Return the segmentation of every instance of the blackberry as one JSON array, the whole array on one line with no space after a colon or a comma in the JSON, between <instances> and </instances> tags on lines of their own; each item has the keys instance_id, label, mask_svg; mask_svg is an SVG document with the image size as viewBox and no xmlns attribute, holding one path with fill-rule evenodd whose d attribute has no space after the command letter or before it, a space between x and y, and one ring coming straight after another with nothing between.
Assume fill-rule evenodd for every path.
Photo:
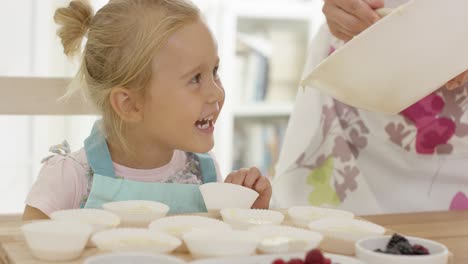
<instances>
[{"instance_id":1,"label":"blackberry","mask_svg":"<svg viewBox=\"0 0 468 264\"><path fill-rule=\"evenodd\" d=\"M407 241L401 241L395 245L394 248L398 250L402 255L413 255L413 249L409 242Z\"/></svg>"},{"instance_id":2,"label":"blackberry","mask_svg":"<svg viewBox=\"0 0 468 264\"><path fill-rule=\"evenodd\" d=\"M387 249L392 248L397 244L401 242L405 242L409 244L409 241L404 237L400 235L395 233L391 238L387 245Z\"/></svg>"},{"instance_id":3,"label":"blackberry","mask_svg":"<svg viewBox=\"0 0 468 264\"><path fill-rule=\"evenodd\" d=\"M385 250L379 249L374 250L375 252L391 254L398 255L426 255L430 254L430 253L427 248L417 244L412 246L408 240L404 237L400 235L396 234L394 234L389 241Z\"/></svg>"},{"instance_id":4,"label":"blackberry","mask_svg":"<svg viewBox=\"0 0 468 264\"><path fill-rule=\"evenodd\" d=\"M402 254L400 250L396 247L392 247L394 248L387 249L386 251L383 251L383 253L391 254L396 255L400 255Z\"/></svg>"}]
</instances>

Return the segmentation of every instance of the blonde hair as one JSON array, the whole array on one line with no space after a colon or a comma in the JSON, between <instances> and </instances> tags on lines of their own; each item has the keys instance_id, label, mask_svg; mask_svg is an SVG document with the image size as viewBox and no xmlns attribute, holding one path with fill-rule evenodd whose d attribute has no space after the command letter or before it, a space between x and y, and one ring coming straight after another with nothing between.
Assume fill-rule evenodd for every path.
<instances>
[{"instance_id":1,"label":"blonde hair","mask_svg":"<svg viewBox=\"0 0 468 264\"><path fill-rule=\"evenodd\" d=\"M200 10L189 1L183 0L111 0L93 16L93 10L88 1L84 0L72 0L68 7L57 9L54 16L55 22L61 26L56 33L61 39L66 56L72 57L80 53L83 38L87 35L87 40L82 55L80 68L73 83L78 83L85 96L102 114L104 131L108 138L115 139L125 148L126 142L123 133L123 123L111 105L109 97L112 89L118 87L144 92L150 80L152 71L152 60L170 35L182 27L200 18ZM74 93L77 89L72 86L67 94Z\"/></svg>"}]
</instances>

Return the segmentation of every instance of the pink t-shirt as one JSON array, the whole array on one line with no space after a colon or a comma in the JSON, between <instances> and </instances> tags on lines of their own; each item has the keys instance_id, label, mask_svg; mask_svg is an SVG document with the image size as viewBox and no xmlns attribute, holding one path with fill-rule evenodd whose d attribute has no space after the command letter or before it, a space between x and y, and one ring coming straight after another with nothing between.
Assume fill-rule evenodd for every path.
<instances>
[{"instance_id":1,"label":"pink t-shirt","mask_svg":"<svg viewBox=\"0 0 468 264\"><path fill-rule=\"evenodd\" d=\"M91 189L92 181L92 172L88 163L85 151L86 150L82 149L74 153L54 156L46 160L35 183L30 191L26 200L26 204L36 208L48 215L55 211L59 210L79 208L86 201ZM116 163L113 164L116 176L130 180L144 182L164 182L191 183L200 184L199 175L189 173L185 173L189 168L190 164L187 153L183 151L176 150L170 162L162 167L147 170L137 169L126 167ZM218 181L222 181L218 166L212 154L209 155L213 158L216 168Z\"/></svg>"}]
</instances>

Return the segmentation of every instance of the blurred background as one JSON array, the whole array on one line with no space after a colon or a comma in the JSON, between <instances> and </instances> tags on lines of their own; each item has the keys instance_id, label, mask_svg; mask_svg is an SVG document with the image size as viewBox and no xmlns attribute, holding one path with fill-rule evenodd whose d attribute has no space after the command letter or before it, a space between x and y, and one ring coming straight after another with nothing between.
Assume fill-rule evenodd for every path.
<instances>
[{"instance_id":1,"label":"blurred background","mask_svg":"<svg viewBox=\"0 0 468 264\"><path fill-rule=\"evenodd\" d=\"M324 20L321 10L323 0L196 0L218 41L221 62L220 75L226 91L226 102L216 127L216 145L214 150L224 176L232 170L247 166L258 166L265 175L274 177L274 166L282 144L282 140L293 105L303 67L311 39ZM79 150L89 133L96 116L44 116L0 115L0 213L18 213L23 211L25 197L39 172L43 158L49 155L49 147L66 139L70 144L73 151ZM11 76L72 77L77 67L77 62L68 60L63 54L60 42L55 33L57 28L52 19L56 8L67 5L70 1L60 0L17 0L2 2L0 13L0 31L2 35L0 45L0 77ZM96 10L107 2L106 0L90 0ZM34 90L42 87L29 87Z\"/></svg>"}]
</instances>

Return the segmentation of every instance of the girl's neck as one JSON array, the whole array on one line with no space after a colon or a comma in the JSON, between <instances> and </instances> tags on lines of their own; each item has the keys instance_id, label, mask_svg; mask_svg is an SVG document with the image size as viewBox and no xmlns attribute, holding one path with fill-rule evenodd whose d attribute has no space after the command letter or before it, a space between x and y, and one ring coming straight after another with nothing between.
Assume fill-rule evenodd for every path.
<instances>
[{"instance_id":1,"label":"girl's neck","mask_svg":"<svg viewBox=\"0 0 468 264\"><path fill-rule=\"evenodd\" d=\"M128 140L127 144L130 148L127 150L118 144L114 144L108 141L108 145L111 156L113 162L126 167L137 169L152 169L162 167L170 162L174 153L174 149L167 149L157 145L153 143L152 144L136 138L132 140Z\"/></svg>"}]
</instances>

